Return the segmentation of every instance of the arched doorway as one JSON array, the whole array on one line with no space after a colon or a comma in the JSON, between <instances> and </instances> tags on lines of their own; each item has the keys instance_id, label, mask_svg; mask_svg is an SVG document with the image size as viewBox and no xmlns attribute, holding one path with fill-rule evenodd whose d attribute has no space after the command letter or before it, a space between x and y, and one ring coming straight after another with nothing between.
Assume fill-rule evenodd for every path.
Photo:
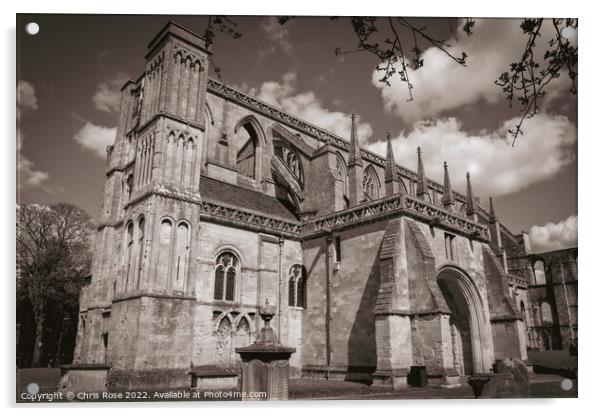
<instances>
[{"instance_id":1,"label":"arched doorway","mask_svg":"<svg viewBox=\"0 0 602 416\"><path fill-rule=\"evenodd\" d=\"M491 364L484 354L484 347L487 337L483 307L483 303L477 289L471 279L461 270L449 266L441 269L437 277L438 284L451 313L450 320L451 349L454 366L460 373L465 375L488 372Z\"/></svg>"}]
</instances>

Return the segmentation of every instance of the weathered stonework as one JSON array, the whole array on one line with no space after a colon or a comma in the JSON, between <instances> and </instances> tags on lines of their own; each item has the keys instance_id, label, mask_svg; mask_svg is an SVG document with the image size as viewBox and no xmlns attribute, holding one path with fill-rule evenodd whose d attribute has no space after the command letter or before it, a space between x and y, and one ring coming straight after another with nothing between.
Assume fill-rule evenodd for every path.
<instances>
[{"instance_id":1,"label":"weathered stonework","mask_svg":"<svg viewBox=\"0 0 602 416\"><path fill-rule=\"evenodd\" d=\"M267 301L277 309L271 324L281 344L296 349L290 360L290 377L321 377L364 380L403 389L413 366L425 366L430 383L450 386L461 382L467 373L488 373L495 359L526 357L525 325L513 291L527 290L519 270L527 250L505 253L505 247L521 247L520 238L512 236L472 196L466 197L409 169L395 164L391 150L386 159L359 147L357 134L350 142L206 76L209 53L202 38L171 21L149 45L146 73L124 85L116 140L107 153L106 182L96 241L91 284L82 291L75 365L107 365L106 389L201 388L232 387L240 374L241 362L234 349L250 345L259 328L259 308ZM80 380L83 373L73 373L72 380Z\"/></svg>"}]
</instances>

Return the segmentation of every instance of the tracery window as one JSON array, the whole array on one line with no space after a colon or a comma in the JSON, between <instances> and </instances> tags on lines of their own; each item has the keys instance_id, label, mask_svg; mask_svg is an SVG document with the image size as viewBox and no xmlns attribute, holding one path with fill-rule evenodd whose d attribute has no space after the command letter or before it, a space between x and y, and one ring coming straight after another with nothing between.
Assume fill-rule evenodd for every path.
<instances>
[{"instance_id":1,"label":"tracery window","mask_svg":"<svg viewBox=\"0 0 602 416\"><path fill-rule=\"evenodd\" d=\"M214 299L219 300L234 301L236 278L239 268L239 261L236 255L232 252L226 251L219 255L216 261L215 272Z\"/></svg>"},{"instance_id":2,"label":"tracery window","mask_svg":"<svg viewBox=\"0 0 602 416\"><path fill-rule=\"evenodd\" d=\"M365 169L363 177L362 188L363 186L364 201L369 201L374 200L379 198L379 181L376 173L373 167L370 165Z\"/></svg>"},{"instance_id":3,"label":"tracery window","mask_svg":"<svg viewBox=\"0 0 602 416\"><path fill-rule=\"evenodd\" d=\"M292 266L289 275L289 306L292 306L306 308L306 275L304 267L297 264Z\"/></svg>"}]
</instances>

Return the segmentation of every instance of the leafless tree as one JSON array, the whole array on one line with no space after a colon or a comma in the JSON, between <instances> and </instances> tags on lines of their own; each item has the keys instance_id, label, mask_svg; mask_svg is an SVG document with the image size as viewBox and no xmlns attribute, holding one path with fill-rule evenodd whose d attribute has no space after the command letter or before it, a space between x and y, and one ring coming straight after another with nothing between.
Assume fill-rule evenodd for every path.
<instances>
[{"instance_id":1,"label":"leafless tree","mask_svg":"<svg viewBox=\"0 0 602 416\"><path fill-rule=\"evenodd\" d=\"M27 299L31 305L35 330L32 366L39 366L42 349L43 336L49 304L55 305L72 301L76 298L85 279L89 274L91 261L90 236L92 223L88 214L76 206L64 202L52 206L26 205L17 207L17 238L16 242L17 256L17 301Z\"/></svg>"}]
</instances>

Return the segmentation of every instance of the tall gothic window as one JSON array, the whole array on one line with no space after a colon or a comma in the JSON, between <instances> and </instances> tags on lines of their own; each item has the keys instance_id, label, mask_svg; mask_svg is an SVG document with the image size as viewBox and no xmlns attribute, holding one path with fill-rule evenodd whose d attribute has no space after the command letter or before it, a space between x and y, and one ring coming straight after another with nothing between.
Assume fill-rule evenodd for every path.
<instances>
[{"instance_id":1,"label":"tall gothic window","mask_svg":"<svg viewBox=\"0 0 602 416\"><path fill-rule=\"evenodd\" d=\"M186 280L188 265L188 257L190 237L188 224L182 221L177 227L176 235L175 250L174 254L175 258L174 271L175 278L174 285L174 289L183 290L186 288Z\"/></svg>"},{"instance_id":2,"label":"tall gothic window","mask_svg":"<svg viewBox=\"0 0 602 416\"><path fill-rule=\"evenodd\" d=\"M550 304L546 301L545 301L541 303L541 320L543 325L546 326L552 325L553 321L552 310Z\"/></svg>"},{"instance_id":3,"label":"tall gothic window","mask_svg":"<svg viewBox=\"0 0 602 416\"><path fill-rule=\"evenodd\" d=\"M126 237L126 272L125 276L126 284L126 291L128 288L130 279L130 275L132 271L132 266L134 246L134 225L131 221L127 226Z\"/></svg>"},{"instance_id":4,"label":"tall gothic window","mask_svg":"<svg viewBox=\"0 0 602 416\"><path fill-rule=\"evenodd\" d=\"M256 175L256 148L258 144L258 137L255 130L250 123L246 123L237 131L237 168L239 175L255 179Z\"/></svg>"},{"instance_id":5,"label":"tall gothic window","mask_svg":"<svg viewBox=\"0 0 602 416\"><path fill-rule=\"evenodd\" d=\"M144 259L145 239L145 222L144 217L141 217L138 222L138 235L137 254L138 258L137 265L137 270L136 287L139 288L141 280L143 276Z\"/></svg>"},{"instance_id":6,"label":"tall gothic window","mask_svg":"<svg viewBox=\"0 0 602 416\"><path fill-rule=\"evenodd\" d=\"M239 261L236 255L232 252L226 251L219 255L216 262L215 273L214 299L219 300L234 301L236 278L239 267Z\"/></svg>"},{"instance_id":7,"label":"tall gothic window","mask_svg":"<svg viewBox=\"0 0 602 416\"><path fill-rule=\"evenodd\" d=\"M535 280L535 284L539 285L542 284L546 284L547 278L546 280L545 266L543 261L541 260L537 260L533 265L533 269Z\"/></svg>"},{"instance_id":8,"label":"tall gothic window","mask_svg":"<svg viewBox=\"0 0 602 416\"><path fill-rule=\"evenodd\" d=\"M363 201L369 201L374 200L379 198L379 180L376 172L373 166L370 165L364 170L363 181L362 183L364 196Z\"/></svg>"},{"instance_id":9,"label":"tall gothic window","mask_svg":"<svg viewBox=\"0 0 602 416\"><path fill-rule=\"evenodd\" d=\"M337 183L341 188L342 198L341 202L337 208L337 209L344 209L349 207L348 190L348 178L344 160L339 154L337 154L335 166L334 171L334 176Z\"/></svg>"},{"instance_id":10,"label":"tall gothic window","mask_svg":"<svg viewBox=\"0 0 602 416\"><path fill-rule=\"evenodd\" d=\"M298 264L291 267L289 274L289 306L293 306L305 308L306 306L306 275L305 270L303 266Z\"/></svg>"},{"instance_id":11,"label":"tall gothic window","mask_svg":"<svg viewBox=\"0 0 602 416\"><path fill-rule=\"evenodd\" d=\"M170 261L171 243L173 239L173 224L171 220L166 218L161 221L160 230L159 245L160 249L158 255L158 279L162 279L159 282L160 287L165 289L169 287L170 265Z\"/></svg>"}]
</instances>

